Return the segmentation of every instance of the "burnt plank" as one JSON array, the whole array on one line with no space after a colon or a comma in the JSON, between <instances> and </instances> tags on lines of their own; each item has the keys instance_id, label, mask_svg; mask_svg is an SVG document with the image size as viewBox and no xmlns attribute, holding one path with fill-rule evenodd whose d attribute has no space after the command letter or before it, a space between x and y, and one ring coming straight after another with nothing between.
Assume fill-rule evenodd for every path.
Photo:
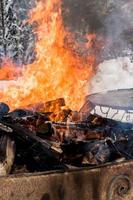
<instances>
[{"instance_id":1,"label":"burnt plank","mask_svg":"<svg viewBox=\"0 0 133 200\"><path fill-rule=\"evenodd\" d=\"M25 159L25 163L26 162L34 168L33 170L43 171L46 170L61 169L65 169L66 167L65 165L60 162L60 153L52 149L52 145L47 141L40 138L33 134L32 131L29 130L17 124L12 124L3 122L4 124L12 129L13 129L12 137L15 141L16 143L16 147L19 154L21 154L22 158Z\"/></svg>"}]
</instances>

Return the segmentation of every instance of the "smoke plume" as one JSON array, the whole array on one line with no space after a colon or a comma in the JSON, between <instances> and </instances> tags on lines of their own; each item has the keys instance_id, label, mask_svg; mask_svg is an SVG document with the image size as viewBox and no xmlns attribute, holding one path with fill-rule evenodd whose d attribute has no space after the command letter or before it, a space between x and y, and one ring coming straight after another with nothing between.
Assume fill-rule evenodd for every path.
<instances>
[{"instance_id":1,"label":"smoke plume","mask_svg":"<svg viewBox=\"0 0 133 200\"><path fill-rule=\"evenodd\" d=\"M120 57L120 58L108 60L103 62L104 63L99 64L96 75L93 78L90 84L89 85L89 89L90 93L94 93L98 92L111 90L116 89L129 88L133 88L133 64L130 59L129 57Z\"/></svg>"}]
</instances>

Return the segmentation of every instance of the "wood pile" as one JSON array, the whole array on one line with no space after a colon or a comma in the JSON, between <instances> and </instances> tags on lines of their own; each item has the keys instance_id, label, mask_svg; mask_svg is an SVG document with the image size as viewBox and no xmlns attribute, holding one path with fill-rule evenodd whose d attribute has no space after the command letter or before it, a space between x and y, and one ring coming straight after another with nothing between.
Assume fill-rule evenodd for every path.
<instances>
[{"instance_id":1,"label":"wood pile","mask_svg":"<svg viewBox=\"0 0 133 200\"><path fill-rule=\"evenodd\" d=\"M128 123L124 123L109 119L96 115L89 114L86 120L80 120L80 113L72 111L66 107L64 99L57 99L57 100L48 102L42 105L39 111L38 106L34 106L34 111L30 109L17 109L9 113L9 106L3 103L0 103L0 175L15 174L19 173L38 172L62 169L63 170L75 167L85 167L83 166L91 167L100 165L111 162L119 162L119 161L133 158L133 125Z\"/></svg>"}]
</instances>

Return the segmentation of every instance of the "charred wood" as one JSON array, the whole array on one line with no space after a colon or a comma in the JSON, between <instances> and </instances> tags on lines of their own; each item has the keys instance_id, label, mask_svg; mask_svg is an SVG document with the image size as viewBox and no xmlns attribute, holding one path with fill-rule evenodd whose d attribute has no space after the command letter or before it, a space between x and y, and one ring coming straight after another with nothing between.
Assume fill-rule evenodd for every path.
<instances>
[{"instance_id":1,"label":"charred wood","mask_svg":"<svg viewBox=\"0 0 133 200\"><path fill-rule=\"evenodd\" d=\"M40 171L58 169L65 169L66 167L65 165L60 162L60 153L52 149L52 145L51 143L36 136L30 131L27 129L23 127L23 129L20 125L16 124L12 124L6 123L6 126L11 127L9 128L13 129L12 137L14 140L16 144L16 148L19 155L22 156L29 168L30 166L31 170L39 170ZM32 163L34 163L33 165L32 167Z\"/></svg>"}]
</instances>

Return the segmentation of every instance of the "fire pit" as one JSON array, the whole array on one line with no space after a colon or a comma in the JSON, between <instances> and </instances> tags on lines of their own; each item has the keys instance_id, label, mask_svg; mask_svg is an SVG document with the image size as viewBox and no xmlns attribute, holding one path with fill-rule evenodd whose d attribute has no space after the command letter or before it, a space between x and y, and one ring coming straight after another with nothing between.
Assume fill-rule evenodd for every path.
<instances>
[{"instance_id":1,"label":"fire pit","mask_svg":"<svg viewBox=\"0 0 133 200\"><path fill-rule=\"evenodd\" d=\"M66 200L70 199L77 200L112 200L133 199L132 185L133 177L132 173L133 161L133 105L132 101L133 97L133 89L117 90L94 94L87 96L84 104L85 97L88 93L88 84L97 82L103 70L98 73L97 66L101 61L119 56L127 56L127 48L132 49L132 45L128 45L132 42L131 32L132 33L131 13L132 1L127 2L117 3L104 0L100 2L96 0L89 3L86 1L87 8L85 13L81 0L79 4L80 9L86 16L78 15L75 11L77 4L72 5L68 0L45 0L23 2L19 6L19 2L11 0L1 0L0 7L0 21L1 25L0 40L0 57L1 61L0 74L0 78L1 82L0 87L0 200ZM125 60L120 59L120 67L122 75L126 72L126 78L131 77L132 71L132 65L129 60ZM76 30L80 22L84 27L87 21L91 21L87 28L82 27L82 31ZM68 12L72 18L77 18L69 24ZM120 29L113 31L118 25L117 23L121 24ZM69 12L69 6L72 8L74 15ZM93 82L94 74L99 75Z\"/></svg>"},{"instance_id":2,"label":"fire pit","mask_svg":"<svg viewBox=\"0 0 133 200\"><path fill-rule=\"evenodd\" d=\"M106 107L122 109L131 110L132 89L127 90L121 90L87 96L87 101L78 114L69 110L65 111L65 115L61 115L61 121L56 122L51 120L56 118L52 111L54 105L62 106L66 103L61 99L45 103L46 112L34 112L30 110L20 109L9 112L8 106L3 103L0 104L1 110L1 120L0 124L1 136L1 167L0 171L1 175L0 184L1 189L0 191L1 199L8 199L12 200L21 199L56 199L60 200L65 199L71 199L72 195L74 200L79 199L98 199L102 200L123 199L132 199L132 173L131 171L133 164L132 160L133 156L132 145L133 147L133 137L132 135L133 127L132 123L122 122L100 116L92 113L96 105L104 106L101 100L103 97ZM113 103L108 103L105 99L111 98L112 95L114 97L114 101L119 102L119 108L117 106L117 102L113 107ZM86 111L86 120L84 111L86 106L91 105L91 111L89 115ZM75 119L77 121L70 121L70 118ZM127 101L123 108L123 101ZM128 92L128 97L124 94ZM11 176L2 177L9 174ZM66 117L62 120L62 116ZM122 93L124 95L122 100ZM81 120L83 116L84 120Z\"/></svg>"},{"instance_id":3,"label":"fire pit","mask_svg":"<svg viewBox=\"0 0 133 200\"><path fill-rule=\"evenodd\" d=\"M132 173L133 161L128 162L120 163L102 166L98 168L90 169L83 169L79 170L79 169L70 170L66 172L62 171L56 171L44 173L28 174L24 174L20 176L12 176L0 179L0 194L2 200L17 200L15 199L23 200L25 199L32 200L36 199L41 200L54 200L52 199L59 200L65 199L67 200L72 198L75 200L79 199L102 200L108 200L119 199L117 200L125 199L132 200L133 194L132 185L133 177Z\"/></svg>"}]
</instances>

